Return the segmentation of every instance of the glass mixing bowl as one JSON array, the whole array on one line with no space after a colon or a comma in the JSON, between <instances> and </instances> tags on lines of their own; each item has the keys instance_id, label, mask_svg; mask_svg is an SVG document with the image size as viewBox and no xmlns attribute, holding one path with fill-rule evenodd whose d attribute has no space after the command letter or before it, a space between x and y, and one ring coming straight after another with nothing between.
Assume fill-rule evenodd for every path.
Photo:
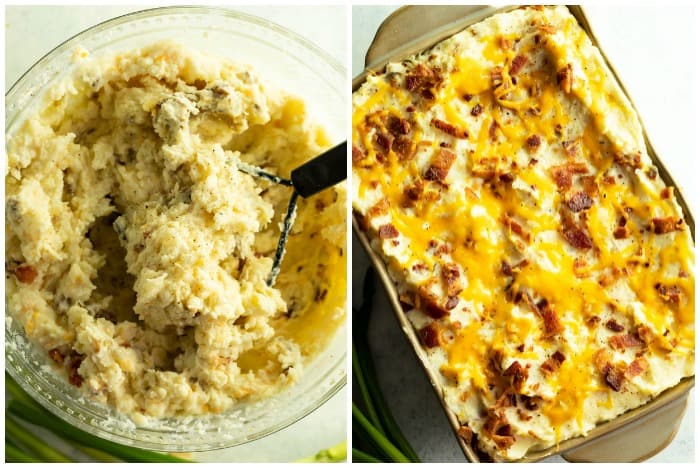
<instances>
[{"instance_id":1,"label":"glass mixing bowl","mask_svg":"<svg viewBox=\"0 0 700 468\"><path fill-rule=\"evenodd\" d=\"M196 50L205 50L236 62L253 66L263 80L303 98L313 119L322 123L335 144L345 139L347 86L345 68L323 51L296 34L263 19L225 9L202 7L169 7L138 12L119 17L90 28L60 45L32 66L6 94L6 138L12 135L40 102L43 91L72 71L72 55L78 45L95 55L130 49L165 39L174 40ZM51 367L47 354L28 342L20 325L11 318L6 308L6 369L15 380L42 405L67 422L88 432L119 443L153 450L179 452L200 451L228 447L257 439L281 429L302 418L321 405L342 388L346 380L346 324L336 331L325 350L308 363L301 379L274 396L260 401L241 403L226 413L208 416L160 419L146 426L138 426L125 416L86 398Z\"/></svg>"}]
</instances>

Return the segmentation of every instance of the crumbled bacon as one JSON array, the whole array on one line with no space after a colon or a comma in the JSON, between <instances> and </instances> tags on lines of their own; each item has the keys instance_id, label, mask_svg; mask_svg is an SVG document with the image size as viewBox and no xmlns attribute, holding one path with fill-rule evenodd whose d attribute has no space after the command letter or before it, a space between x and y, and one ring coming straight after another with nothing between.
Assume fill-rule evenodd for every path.
<instances>
[{"instance_id":1,"label":"crumbled bacon","mask_svg":"<svg viewBox=\"0 0 700 468\"><path fill-rule=\"evenodd\" d=\"M528 375L527 369L522 366L518 361L514 361L503 373L502 375L508 377L512 377L512 384L514 389L518 390L522 389L522 387ZM515 404L512 405L515 406Z\"/></svg>"},{"instance_id":2,"label":"crumbled bacon","mask_svg":"<svg viewBox=\"0 0 700 468\"><path fill-rule=\"evenodd\" d=\"M509 230L517 235L527 242L531 241L530 240L530 233L526 232L520 224L512 218L506 214L503 219L504 223Z\"/></svg>"},{"instance_id":3,"label":"crumbled bacon","mask_svg":"<svg viewBox=\"0 0 700 468\"><path fill-rule=\"evenodd\" d=\"M391 224L386 224L378 227L378 235L380 239L389 239L398 237L399 233L397 229Z\"/></svg>"},{"instance_id":4,"label":"crumbled bacon","mask_svg":"<svg viewBox=\"0 0 700 468\"><path fill-rule=\"evenodd\" d=\"M643 346L644 342L640 340L638 336L631 334L625 334L623 335L614 335L608 338L608 342L613 349L621 350L630 347L639 346Z\"/></svg>"},{"instance_id":5,"label":"crumbled bacon","mask_svg":"<svg viewBox=\"0 0 700 468\"><path fill-rule=\"evenodd\" d=\"M566 204L571 211L576 212L589 209L593 204L593 200L587 193L578 191L570 194L566 196Z\"/></svg>"},{"instance_id":6,"label":"crumbled bacon","mask_svg":"<svg viewBox=\"0 0 700 468\"><path fill-rule=\"evenodd\" d=\"M601 320L599 316L594 315L592 316L586 320L586 324L591 327L592 327L599 323Z\"/></svg>"},{"instance_id":7,"label":"crumbled bacon","mask_svg":"<svg viewBox=\"0 0 700 468\"><path fill-rule=\"evenodd\" d=\"M441 131L456 138L463 139L468 138L468 132L464 129L459 128L449 123L439 119L433 118L430 125Z\"/></svg>"},{"instance_id":8,"label":"crumbled bacon","mask_svg":"<svg viewBox=\"0 0 700 468\"><path fill-rule=\"evenodd\" d=\"M610 330L616 332L620 332L624 330L624 326L618 323L613 319L611 319L606 322L605 326Z\"/></svg>"},{"instance_id":9,"label":"crumbled bacon","mask_svg":"<svg viewBox=\"0 0 700 468\"><path fill-rule=\"evenodd\" d=\"M532 411L538 409L543 398L537 396L519 395L520 399L522 402L525 409Z\"/></svg>"},{"instance_id":10,"label":"crumbled bacon","mask_svg":"<svg viewBox=\"0 0 700 468\"><path fill-rule=\"evenodd\" d=\"M667 286L659 283L655 284L655 288L658 292L661 299L667 302L670 302L677 306L681 303L680 302L682 291L679 287L675 285L671 286Z\"/></svg>"},{"instance_id":11,"label":"crumbled bacon","mask_svg":"<svg viewBox=\"0 0 700 468\"><path fill-rule=\"evenodd\" d=\"M367 215L370 218L376 217L385 214L389 212L390 203L388 198L385 197L380 200L368 210Z\"/></svg>"},{"instance_id":12,"label":"crumbled bacon","mask_svg":"<svg viewBox=\"0 0 700 468\"><path fill-rule=\"evenodd\" d=\"M399 294L399 302L404 312L411 310L414 308L415 301L414 294L408 291L404 291Z\"/></svg>"},{"instance_id":13,"label":"crumbled bacon","mask_svg":"<svg viewBox=\"0 0 700 468\"><path fill-rule=\"evenodd\" d=\"M585 192L587 194L591 197L597 195L598 191L598 186L595 180L595 176L581 176L580 180L581 180L582 185Z\"/></svg>"},{"instance_id":14,"label":"crumbled bacon","mask_svg":"<svg viewBox=\"0 0 700 468\"><path fill-rule=\"evenodd\" d=\"M414 183L410 184L404 188L404 194L406 199L414 202L420 199L423 192L424 183L421 179L417 179Z\"/></svg>"},{"instance_id":15,"label":"crumbled bacon","mask_svg":"<svg viewBox=\"0 0 700 468\"><path fill-rule=\"evenodd\" d=\"M456 296L462 291L462 287L460 283L460 271L458 266L454 263L448 263L442 265L441 270L441 275L445 285L448 296Z\"/></svg>"},{"instance_id":16,"label":"crumbled bacon","mask_svg":"<svg viewBox=\"0 0 700 468\"><path fill-rule=\"evenodd\" d=\"M411 123L407 120L393 115L389 117L387 124L387 128L393 135L397 137L401 135L407 135L411 130Z\"/></svg>"},{"instance_id":17,"label":"crumbled bacon","mask_svg":"<svg viewBox=\"0 0 700 468\"><path fill-rule=\"evenodd\" d=\"M570 188L572 184L572 178L574 174L585 174L588 170L584 162L570 162L563 165L555 166L551 167L550 172L556 183L560 191L564 191Z\"/></svg>"},{"instance_id":18,"label":"crumbled bacon","mask_svg":"<svg viewBox=\"0 0 700 468\"><path fill-rule=\"evenodd\" d=\"M495 141L496 139L496 131L499 127L497 121L494 119L491 123L488 130L489 137L491 141Z\"/></svg>"},{"instance_id":19,"label":"crumbled bacon","mask_svg":"<svg viewBox=\"0 0 700 468\"><path fill-rule=\"evenodd\" d=\"M635 169L639 169L642 167L641 158L641 154L639 151L630 154L626 154L616 151L613 155L615 161L622 166L626 166L633 170Z\"/></svg>"},{"instance_id":20,"label":"crumbled bacon","mask_svg":"<svg viewBox=\"0 0 700 468\"><path fill-rule=\"evenodd\" d=\"M627 238L628 234L627 228L623 225L623 226L618 225L615 229L613 233L614 238L617 239L623 239Z\"/></svg>"},{"instance_id":21,"label":"crumbled bacon","mask_svg":"<svg viewBox=\"0 0 700 468\"><path fill-rule=\"evenodd\" d=\"M472 443L473 437L473 431L466 425L462 425L458 430L458 435L465 443L465 444L469 445Z\"/></svg>"},{"instance_id":22,"label":"crumbled bacon","mask_svg":"<svg viewBox=\"0 0 700 468\"><path fill-rule=\"evenodd\" d=\"M665 218L653 218L652 221L653 230L655 234L665 234L673 231L682 229L683 222L682 218L667 217Z\"/></svg>"},{"instance_id":23,"label":"crumbled bacon","mask_svg":"<svg viewBox=\"0 0 700 468\"><path fill-rule=\"evenodd\" d=\"M449 315L449 311L457 305L455 304L450 303L450 298L446 301L444 305L440 304L438 296L430 291L426 285L419 287L418 294L421 299L421 309L429 316L435 319L439 319Z\"/></svg>"},{"instance_id":24,"label":"crumbled bacon","mask_svg":"<svg viewBox=\"0 0 700 468\"><path fill-rule=\"evenodd\" d=\"M475 117L479 116L483 111L483 108L480 103L479 105L478 103L471 109L470 114Z\"/></svg>"},{"instance_id":25,"label":"crumbled bacon","mask_svg":"<svg viewBox=\"0 0 700 468\"><path fill-rule=\"evenodd\" d=\"M38 272L35 267L30 265L24 264L15 268L13 272L17 279L22 283L27 284L31 284L35 280L38 275Z\"/></svg>"},{"instance_id":26,"label":"crumbled bacon","mask_svg":"<svg viewBox=\"0 0 700 468\"><path fill-rule=\"evenodd\" d=\"M513 271L509 264L502 260L500 269L501 273L505 275L506 276L513 276Z\"/></svg>"},{"instance_id":27,"label":"crumbled bacon","mask_svg":"<svg viewBox=\"0 0 700 468\"><path fill-rule=\"evenodd\" d=\"M592 241L586 232L582 228L578 227L569 227L561 232L569 244L575 248L583 250L589 249L593 246Z\"/></svg>"},{"instance_id":28,"label":"crumbled bacon","mask_svg":"<svg viewBox=\"0 0 700 468\"><path fill-rule=\"evenodd\" d=\"M362 160L366 157L366 153L359 148L355 145L352 145L352 163L356 163Z\"/></svg>"},{"instance_id":29,"label":"crumbled bacon","mask_svg":"<svg viewBox=\"0 0 700 468\"><path fill-rule=\"evenodd\" d=\"M531 135L526 139L526 143L529 149L533 150L537 148L541 145L541 140L540 136L536 135Z\"/></svg>"},{"instance_id":30,"label":"crumbled bacon","mask_svg":"<svg viewBox=\"0 0 700 468\"><path fill-rule=\"evenodd\" d=\"M416 148L413 140L408 137L404 136L399 136L393 140L392 145L392 149L397 156L400 162L403 162L411 160L414 157Z\"/></svg>"},{"instance_id":31,"label":"crumbled bacon","mask_svg":"<svg viewBox=\"0 0 700 468\"><path fill-rule=\"evenodd\" d=\"M573 82L573 68L571 62L557 72L556 77L557 83L560 87L566 94L570 93L572 88Z\"/></svg>"},{"instance_id":32,"label":"crumbled bacon","mask_svg":"<svg viewBox=\"0 0 700 468\"><path fill-rule=\"evenodd\" d=\"M50 350L49 349L48 353L50 357L55 363L59 365L59 366L63 364L64 360L64 356L58 348L54 348Z\"/></svg>"},{"instance_id":33,"label":"crumbled bacon","mask_svg":"<svg viewBox=\"0 0 700 468\"><path fill-rule=\"evenodd\" d=\"M513 60L510 67L509 72L510 75L516 75L524 66L527 62L527 58L521 55L517 55Z\"/></svg>"},{"instance_id":34,"label":"crumbled bacon","mask_svg":"<svg viewBox=\"0 0 700 468\"><path fill-rule=\"evenodd\" d=\"M446 310L451 310L455 308L459 302L459 298L456 296L448 296L444 306Z\"/></svg>"},{"instance_id":35,"label":"crumbled bacon","mask_svg":"<svg viewBox=\"0 0 700 468\"><path fill-rule=\"evenodd\" d=\"M544 322L545 328L544 337L550 337L561 333L564 329L555 312L546 299L543 299L537 304L537 308Z\"/></svg>"},{"instance_id":36,"label":"crumbled bacon","mask_svg":"<svg viewBox=\"0 0 700 468\"><path fill-rule=\"evenodd\" d=\"M427 325L421 328L418 333L420 339L424 346L431 348L440 346L440 338L439 327L436 322L432 322Z\"/></svg>"},{"instance_id":37,"label":"crumbled bacon","mask_svg":"<svg viewBox=\"0 0 700 468\"><path fill-rule=\"evenodd\" d=\"M439 70L437 69L430 69L421 64L418 64L407 74L405 82L406 90L417 93L426 99L431 100L435 97L433 89L438 87L443 80Z\"/></svg>"},{"instance_id":38,"label":"crumbled bacon","mask_svg":"<svg viewBox=\"0 0 700 468\"><path fill-rule=\"evenodd\" d=\"M673 191L672 187L666 187L661 191L660 196L663 199L670 199L672 195Z\"/></svg>"},{"instance_id":39,"label":"crumbled bacon","mask_svg":"<svg viewBox=\"0 0 700 468\"><path fill-rule=\"evenodd\" d=\"M69 366L68 373L68 379L71 384L78 387L82 386L83 379L78 370L82 363L84 356L76 352L72 352L70 356Z\"/></svg>"},{"instance_id":40,"label":"crumbled bacon","mask_svg":"<svg viewBox=\"0 0 700 468\"><path fill-rule=\"evenodd\" d=\"M641 374L647 370L649 366L649 362L642 356L636 358L632 361L627 369L624 373L624 377L629 380L631 380L635 377Z\"/></svg>"},{"instance_id":41,"label":"crumbled bacon","mask_svg":"<svg viewBox=\"0 0 700 468\"><path fill-rule=\"evenodd\" d=\"M541 364L540 369L545 375L552 374L557 371L565 360L565 356L558 350L553 354Z\"/></svg>"},{"instance_id":42,"label":"crumbled bacon","mask_svg":"<svg viewBox=\"0 0 700 468\"><path fill-rule=\"evenodd\" d=\"M440 150L434 158L431 164L424 174L424 179L431 181L443 181L447 175L452 165L456 158L455 154L447 149L441 148Z\"/></svg>"},{"instance_id":43,"label":"crumbled bacon","mask_svg":"<svg viewBox=\"0 0 700 468\"><path fill-rule=\"evenodd\" d=\"M618 368L612 364L610 353L604 349L599 349L594 355L594 362L606 383L609 386L616 391L620 391L624 380L624 371Z\"/></svg>"},{"instance_id":44,"label":"crumbled bacon","mask_svg":"<svg viewBox=\"0 0 700 468\"><path fill-rule=\"evenodd\" d=\"M650 328L645 325L641 324L638 325L636 330L637 334L642 341L647 345L648 345L652 342L654 337L652 332Z\"/></svg>"},{"instance_id":45,"label":"crumbled bacon","mask_svg":"<svg viewBox=\"0 0 700 468\"><path fill-rule=\"evenodd\" d=\"M489 436L500 449L505 450L507 449L515 443L515 438L512 434L512 430L503 412L491 409L489 409L487 415L483 428L485 434Z\"/></svg>"},{"instance_id":46,"label":"crumbled bacon","mask_svg":"<svg viewBox=\"0 0 700 468\"><path fill-rule=\"evenodd\" d=\"M517 401L516 394L506 389L501 395L493 406L495 408L504 408L513 407L517 406Z\"/></svg>"},{"instance_id":47,"label":"crumbled bacon","mask_svg":"<svg viewBox=\"0 0 700 468\"><path fill-rule=\"evenodd\" d=\"M374 136L374 144L377 155L377 159L381 164L386 160L386 156L389 152L392 146L394 138L393 135L379 131L377 131Z\"/></svg>"}]
</instances>

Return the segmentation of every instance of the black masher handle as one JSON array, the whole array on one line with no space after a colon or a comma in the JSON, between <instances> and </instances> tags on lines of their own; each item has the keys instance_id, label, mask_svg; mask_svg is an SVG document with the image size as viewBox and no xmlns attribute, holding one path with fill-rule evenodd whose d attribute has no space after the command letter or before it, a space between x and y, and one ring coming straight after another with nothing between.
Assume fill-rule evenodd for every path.
<instances>
[{"instance_id":1,"label":"black masher handle","mask_svg":"<svg viewBox=\"0 0 700 468\"><path fill-rule=\"evenodd\" d=\"M311 196L344 180L347 178L347 142L343 142L322 154L308 161L301 166L293 170L291 174L291 179L296 192L304 198Z\"/></svg>"}]
</instances>

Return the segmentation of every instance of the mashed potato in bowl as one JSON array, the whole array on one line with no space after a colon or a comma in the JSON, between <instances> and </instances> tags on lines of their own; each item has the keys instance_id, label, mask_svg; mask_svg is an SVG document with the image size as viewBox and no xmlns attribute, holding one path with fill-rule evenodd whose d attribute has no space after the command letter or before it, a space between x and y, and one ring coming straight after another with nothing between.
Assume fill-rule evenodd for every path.
<instances>
[{"instance_id":1,"label":"mashed potato in bowl","mask_svg":"<svg viewBox=\"0 0 700 468\"><path fill-rule=\"evenodd\" d=\"M8 309L31 341L44 348L58 370L90 397L136 419L224 412L243 399L265 398L301 376L304 363L317 354L344 319L345 279L345 189L341 185L301 202L281 273L273 288L266 284L290 189L272 185L235 169L240 160L283 175L331 145L322 129L309 120L302 101L263 84L253 70L166 41L136 50L93 58L79 51L76 71L48 91L41 106L7 141L6 196L6 288Z\"/></svg>"}]
</instances>

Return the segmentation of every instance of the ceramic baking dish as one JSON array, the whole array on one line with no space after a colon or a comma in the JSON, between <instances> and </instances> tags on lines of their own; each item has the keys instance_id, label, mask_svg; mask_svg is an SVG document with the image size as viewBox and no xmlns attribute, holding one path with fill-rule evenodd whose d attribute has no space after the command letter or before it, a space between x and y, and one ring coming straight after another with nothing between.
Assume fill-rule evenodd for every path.
<instances>
[{"instance_id":1,"label":"ceramic baking dish","mask_svg":"<svg viewBox=\"0 0 700 468\"><path fill-rule=\"evenodd\" d=\"M610 421L599 424L585 436L569 439L547 449L529 453L518 461L535 462L556 454L572 462L631 462L644 460L656 454L669 444L678 430L687 405L690 390L694 385L694 377L689 377L659 395L645 405L627 412ZM359 88L370 73L382 70L387 63L400 61L432 46L452 35L494 14L511 10L517 6L498 7L463 5L459 6L409 6L398 9L381 24L366 55L365 70L352 81L353 92ZM353 229L381 279L395 314L431 383L451 424L454 433L467 459L471 462L483 461L472 447L464 442L457 434L460 424L457 418L449 409L443 398L438 376L430 367L427 356L413 327L400 305L396 288L381 257L371 247L369 238L361 228L357 218L353 215ZM685 199L653 148L642 122L642 128L648 153L664 182L674 188L679 205L694 237L694 220ZM593 32L582 6L568 6L570 11L601 53L605 62L635 110L639 114L614 68L607 58Z\"/></svg>"}]
</instances>

